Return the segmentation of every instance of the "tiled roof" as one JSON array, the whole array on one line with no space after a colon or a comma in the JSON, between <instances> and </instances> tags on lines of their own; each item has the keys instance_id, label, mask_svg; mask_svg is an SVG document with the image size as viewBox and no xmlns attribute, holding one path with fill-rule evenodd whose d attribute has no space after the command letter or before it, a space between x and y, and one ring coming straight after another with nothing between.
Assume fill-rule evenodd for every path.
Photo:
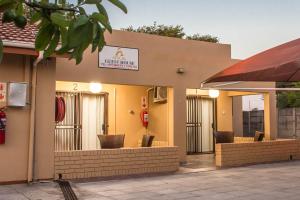
<instances>
[{"instance_id":1,"label":"tiled roof","mask_svg":"<svg viewBox=\"0 0 300 200\"><path fill-rule=\"evenodd\" d=\"M29 43L34 44L35 38L35 36L37 32L37 27L34 25L27 24L25 28L23 29L21 29L15 26L14 23L7 23L3 24L2 21L2 16L0 13L0 38L5 41L20 42L25 43Z\"/></svg>"}]
</instances>

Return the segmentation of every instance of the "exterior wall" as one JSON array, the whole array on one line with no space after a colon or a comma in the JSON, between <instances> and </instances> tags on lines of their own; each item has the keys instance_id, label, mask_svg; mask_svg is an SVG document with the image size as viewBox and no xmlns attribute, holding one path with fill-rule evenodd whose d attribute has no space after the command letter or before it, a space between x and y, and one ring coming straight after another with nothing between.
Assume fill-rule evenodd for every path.
<instances>
[{"instance_id":1,"label":"exterior wall","mask_svg":"<svg viewBox=\"0 0 300 200\"><path fill-rule=\"evenodd\" d=\"M236 137L237 136L243 136L243 114L242 101L242 97L240 96L234 96L236 97L232 97L233 115L233 131Z\"/></svg>"},{"instance_id":2,"label":"exterior wall","mask_svg":"<svg viewBox=\"0 0 300 200\"><path fill-rule=\"evenodd\" d=\"M87 50L82 63L78 66L66 59L57 59L57 70L56 79L62 81L72 81L87 82L96 81L109 84L146 85L153 85L168 86L173 88L174 100L174 136L173 140L175 145L180 147L181 160L184 161L186 156L186 138L185 134L186 128L186 88L199 88L202 81L228 66L232 63L231 58L231 52L230 45L217 44L195 41L190 41L172 38L156 36L145 34L133 33L118 31L114 31L112 35L107 35L106 38L109 45L135 48L139 48L140 60L140 71L120 70L98 68L98 53L92 54ZM185 74L177 74L175 70L179 67L185 68Z\"/></svg>"},{"instance_id":3,"label":"exterior wall","mask_svg":"<svg viewBox=\"0 0 300 200\"><path fill-rule=\"evenodd\" d=\"M271 162L286 161L290 160L292 155L292 159L300 159L300 140L294 140L278 140L274 141L254 142L242 143L220 144L216 144L216 167L227 167L240 166L252 164L265 163Z\"/></svg>"},{"instance_id":4,"label":"exterior wall","mask_svg":"<svg viewBox=\"0 0 300 200\"><path fill-rule=\"evenodd\" d=\"M13 108L9 108L6 110L7 116L6 142L4 145L0 145L0 156L1 160L0 169L0 182L19 181L27 180L28 147L29 139L29 131L30 107L26 106L25 108L21 109ZM19 56L15 55L5 54L2 62L0 65L0 82L25 82L29 81L28 76L25 76L26 66L25 67L26 56Z\"/></svg>"},{"instance_id":5,"label":"exterior wall","mask_svg":"<svg viewBox=\"0 0 300 200\"><path fill-rule=\"evenodd\" d=\"M226 91L222 91L221 90L220 95L217 99L217 131L233 131L233 127L232 118L233 117L232 112L232 97L228 96L228 92Z\"/></svg>"},{"instance_id":6,"label":"exterior wall","mask_svg":"<svg viewBox=\"0 0 300 200\"><path fill-rule=\"evenodd\" d=\"M55 66L54 61L47 61L47 63L43 62L38 66L37 76L36 116L35 161L35 168L34 177L37 179L49 179L53 178L54 170L53 164L54 162L54 155L53 151L54 143L53 135L54 125L54 102ZM27 181L29 139L30 115L30 104L23 108L16 108L10 107L6 109L7 117L6 142L4 145L0 145L0 158L4 160L0 165L0 182ZM31 85L31 61L29 57L19 55L5 54L3 61L0 65L0 82L25 82L29 83L29 93L28 98L30 103Z\"/></svg>"},{"instance_id":7,"label":"exterior wall","mask_svg":"<svg viewBox=\"0 0 300 200\"><path fill-rule=\"evenodd\" d=\"M52 179L54 172L54 138L55 118L54 120L55 112L55 61L53 58L52 60L42 61L38 67L37 75L36 98L36 104L35 131L35 156L34 160L35 164L33 174L35 179Z\"/></svg>"},{"instance_id":8,"label":"exterior wall","mask_svg":"<svg viewBox=\"0 0 300 200\"><path fill-rule=\"evenodd\" d=\"M168 107L169 107L169 102L162 104L158 104L152 103L152 95L150 95L149 120L149 126L147 130L143 127L140 119L141 103L141 98L147 96L147 91L150 87L140 86L117 85L111 84L103 84L103 88L102 91L108 93L108 134L125 134L125 147L137 147L139 146L138 142L143 136L146 132L155 136L154 140L163 141L168 144L168 137L171 133L168 126L170 120L169 117L170 115ZM73 82L66 82L56 81L56 90L63 91L74 91L73 89L74 87ZM78 91L89 92L89 83L76 83ZM172 96L167 100L171 100ZM133 111L133 113L129 113L129 111Z\"/></svg>"},{"instance_id":9,"label":"exterior wall","mask_svg":"<svg viewBox=\"0 0 300 200\"><path fill-rule=\"evenodd\" d=\"M123 176L129 175L146 174L152 173L173 172L177 171L179 167L178 147L154 147L150 148L118 149L86 151L62 152L55 152L55 178L58 179L58 174L62 174L64 179L72 179L98 177Z\"/></svg>"}]
</instances>

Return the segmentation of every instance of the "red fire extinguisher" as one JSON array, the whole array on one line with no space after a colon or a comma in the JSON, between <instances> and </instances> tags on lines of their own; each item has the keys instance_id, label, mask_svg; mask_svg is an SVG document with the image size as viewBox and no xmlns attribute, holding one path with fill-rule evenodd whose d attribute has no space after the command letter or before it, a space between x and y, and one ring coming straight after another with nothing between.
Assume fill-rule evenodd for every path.
<instances>
[{"instance_id":1,"label":"red fire extinguisher","mask_svg":"<svg viewBox=\"0 0 300 200\"><path fill-rule=\"evenodd\" d=\"M140 115L142 124L146 129L148 127L149 119L149 115L147 111L145 110L144 110L142 111L141 111Z\"/></svg>"},{"instance_id":2,"label":"red fire extinguisher","mask_svg":"<svg viewBox=\"0 0 300 200\"><path fill-rule=\"evenodd\" d=\"M6 129L5 131L6 127L6 114L3 109L0 109L0 144L5 144L5 139Z\"/></svg>"}]
</instances>

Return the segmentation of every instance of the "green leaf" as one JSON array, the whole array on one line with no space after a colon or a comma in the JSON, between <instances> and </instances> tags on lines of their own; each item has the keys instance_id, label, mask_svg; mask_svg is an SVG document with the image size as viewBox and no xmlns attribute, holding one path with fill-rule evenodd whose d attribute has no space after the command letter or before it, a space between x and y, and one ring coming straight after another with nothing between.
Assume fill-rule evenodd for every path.
<instances>
[{"instance_id":1,"label":"green leaf","mask_svg":"<svg viewBox=\"0 0 300 200\"><path fill-rule=\"evenodd\" d=\"M33 24L39 21L40 19L41 21L41 16L40 12L36 12L31 16L30 23Z\"/></svg>"},{"instance_id":2,"label":"green leaf","mask_svg":"<svg viewBox=\"0 0 300 200\"><path fill-rule=\"evenodd\" d=\"M60 28L61 40L61 45L64 46L67 44L67 37L68 39L67 34L67 29L64 28Z\"/></svg>"},{"instance_id":3,"label":"green leaf","mask_svg":"<svg viewBox=\"0 0 300 200\"><path fill-rule=\"evenodd\" d=\"M2 62L3 56L3 43L0 37L0 64Z\"/></svg>"},{"instance_id":4,"label":"green leaf","mask_svg":"<svg viewBox=\"0 0 300 200\"><path fill-rule=\"evenodd\" d=\"M8 9L10 9L14 8L16 2L11 0L0 0L0 12L2 12Z\"/></svg>"},{"instance_id":5,"label":"green leaf","mask_svg":"<svg viewBox=\"0 0 300 200\"><path fill-rule=\"evenodd\" d=\"M86 0L85 3L86 4L94 4L101 3L101 0Z\"/></svg>"},{"instance_id":6,"label":"green leaf","mask_svg":"<svg viewBox=\"0 0 300 200\"><path fill-rule=\"evenodd\" d=\"M24 12L23 3L18 3L16 9L16 14L19 15L23 15Z\"/></svg>"},{"instance_id":7,"label":"green leaf","mask_svg":"<svg viewBox=\"0 0 300 200\"><path fill-rule=\"evenodd\" d=\"M65 16L59 13L55 12L56 13L52 13L50 17L53 23L61 27L67 27L69 25L69 21L67 21Z\"/></svg>"},{"instance_id":8,"label":"green leaf","mask_svg":"<svg viewBox=\"0 0 300 200\"><path fill-rule=\"evenodd\" d=\"M93 13L91 16L92 19L96 20L102 24L111 34L112 32L112 28L106 16L99 13Z\"/></svg>"},{"instance_id":9,"label":"green leaf","mask_svg":"<svg viewBox=\"0 0 300 200\"><path fill-rule=\"evenodd\" d=\"M35 42L35 46L36 50L40 50L41 51L45 49L48 45L55 31L55 27L51 24L47 24L44 26L40 27L40 29L38 33L37 34Z\"/></svg>"},{"instance_id":10,"label":"green leaf","mask_svg":"<svg viewBox=\"0 0 300 200\"><path fill-rule=\"evenodd\" d=\"M97 3L96 6L99 12L104 15L106 16L107 19L108 17L108 15L106 10L102 4L101 3Z\"/></svg>"},{"instance_id":11,"label":"green leaf","mask_svg":"<svg viewBox=\"0 0 300 200\"><path fill-rule=\"evenodd\" d=\"M128 11L126 7L121 1L117 0L107 0L119 8L125 13L129 12Z\"/></svg>"},{"instance_id":12,"label":"green leaf","mask_svg":"<svg viewBox=\"0 0 300 200\"><path fill-rule=\"evenodd\" d=\"M80 7L78 8L81 15L86 15L86 12L84 8Z\"/></svg>"},{"instance_id":13,"label":"green leaf","mask_svg":"<svg viewBox=\"0 0 300 200\"><path fill-rule=\"evenodd\" d=\"M73 29L75 29L81 26L86 24L89 20L90 19L86 16L82 15L80 16L75 20L73 25Z\"/></svg>"},{"instance_id":14,"label":"green leaf","mask_svg":"<svg viewBox=\"0 0 300 200\"><path fill-rule=\"evenodd\" d=\"M60 33L59 30L56 30L56 31L53 38L52 39L48 47L45 51L44 53L44 57L46 58L50 56L54 53L59 42L60 37Z\"/></svg>"},{"instance_id":15,"label":"green leaf","mask_svg":"<svg viewBox=\"0 0 300 200\"><path fill-rule=\"evenodd\" d=\"M16 3L10 0L0 0L0 6L10 3Z\"/></svg>"},{"instance_id":16,"label":"green leaf","mask_svg":"<svg viewBox=\"0 0 300 200\"><path fill-rule=\"evenodd\" d=\"M76 28L69 32L68 33L68 46L71 48L75 48L81 45L86 46L88 46L91 42L93 38L93 25L92 23L88 21L87 23L81 26Z\"/></svg>"},{"instance_id":17,"label":"green leaf","mask_svg":"<svg viewBox=\"0 0 300 200\"><path fill-rule=\"evenodd\" d=\"M100 41L100 39L101 35L100 37L101 31L98 29L101 29L100 25L96 24L96 25L94 24L95 33L95 37L93 38L92 47L92 52L94 52L97 48Z\"/></svg>"}]
</instances>

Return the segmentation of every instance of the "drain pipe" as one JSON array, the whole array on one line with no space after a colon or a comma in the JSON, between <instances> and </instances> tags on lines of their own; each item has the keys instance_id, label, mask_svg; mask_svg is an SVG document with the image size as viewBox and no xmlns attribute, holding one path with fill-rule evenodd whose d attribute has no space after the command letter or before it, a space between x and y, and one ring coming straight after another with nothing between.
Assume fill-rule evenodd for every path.
<instances>
[{"instance_id":1,"label":"drain pipe","mask_svg":"<svg viewBox=\"0 0 300 200\"><path fill-rule=\"evenodd\" d=\"M43 59L44 52L40 50L39 55L35 61L33 62L32 81L31 80L32 84L31 102L30 119L30 125L29 148L28 167L27 180L28 184L29 183L33 181L34 175L34 167L35 159L34 161L35 153L35 128L35 119L36 99L36 93L37 73L37 66Z\"/></svg>"}]
</instances>

